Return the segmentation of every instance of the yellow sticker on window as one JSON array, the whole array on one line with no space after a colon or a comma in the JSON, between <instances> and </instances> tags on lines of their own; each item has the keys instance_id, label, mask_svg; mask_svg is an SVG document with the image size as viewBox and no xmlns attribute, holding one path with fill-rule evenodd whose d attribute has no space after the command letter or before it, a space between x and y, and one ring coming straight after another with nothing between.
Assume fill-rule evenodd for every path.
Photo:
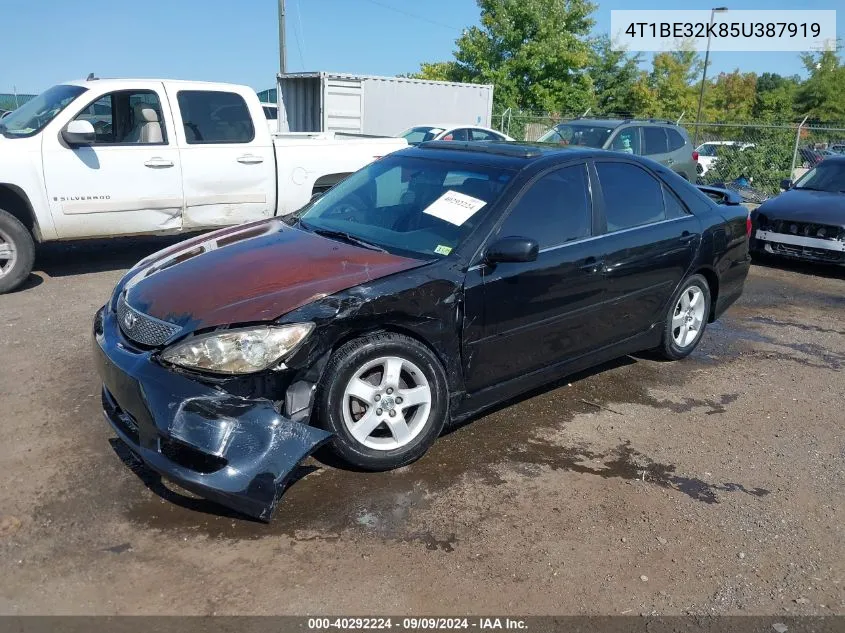
<instances>
[{"instance_id":1,"label":"yellow sticker on window","mask_svg":"<svg viewBox=\"0 0 845 633\"><path fill-rule=\"evenodd\" d=\"M437 254L444 255L449 255L453 249L451 247L444 245L438 245L433 251Z\"/></svg>"}]
</instances>

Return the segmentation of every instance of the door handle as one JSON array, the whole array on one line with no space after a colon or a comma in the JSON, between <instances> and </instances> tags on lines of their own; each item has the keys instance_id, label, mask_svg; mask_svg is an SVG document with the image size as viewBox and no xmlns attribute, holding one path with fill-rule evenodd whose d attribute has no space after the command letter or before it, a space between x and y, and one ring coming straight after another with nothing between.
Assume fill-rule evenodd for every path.
<instances>
[{"instance_id":1,"label":"door handle","mask_svg":"<svg viewBox=\"0 0 845 633\"><path fill-rule=\"evenodd\" d=\"M680 243L688 243L692 241L696 238L696 235L691 233L688 231L683 231L679 239Z\"/></svg>"},{"instance_id":2,"label":"door handle","mask_svg":"<svg viewBox=\"0 0 845 633\"><path fill-rule=\"evenodd\" d=\"M143 164L146 166L152 168L164 168L173 167L174 163L170 160L164 159L158 157L154 157Z\"/></svg>"},{"instance_id":3,"label":"door handle","mask_svg":"<svg viewBox=\"0 0 845 633\"><path fill-rule=\"evenodd\" d=\"M602 270L604 265L604 261L598 260L594 257L589 257L584 260L584 263L579 266L580 270L593 274L597 273Z\"/></svg>"},{"instance_id":4,"label":"door handle","mask_svg":"<svg viewBox=\"0 0 845 633\"><path fill-rule=\"evenodd\" d=\"M674 159L670 158L669 157L666 161L667 166L668 165L672 165L675 162Z\"/></svg>"},{"instance_id":5,"label":"door handle","mask_svg":"<svg viewBox=\"0 0 845 633\"><path fill-rule=\"evenodd\" d=\"M243 164L258 164L263 163L264 159L259 156L248 154L249 155L244 155L237 158L237 161Z\"/></svg>"}]
</instances>

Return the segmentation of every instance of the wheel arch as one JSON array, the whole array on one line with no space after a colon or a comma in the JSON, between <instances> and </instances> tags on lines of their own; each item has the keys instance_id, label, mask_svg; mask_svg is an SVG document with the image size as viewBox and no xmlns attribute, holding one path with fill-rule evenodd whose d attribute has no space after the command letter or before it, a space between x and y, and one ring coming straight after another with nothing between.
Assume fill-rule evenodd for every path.
<instances>
[{"instance_id":1,"label":"wheel arch","mask_svg":"<svg viewBox=\"0 0 845 633\"><path fill-rule=\"evenodd\" d=\"M696 274L703 276L708 284L711 297L710 311L708 317L708 323L711 323L715 320L716 308L719 290L719 278L715 271L710 267L706 266L702 266L692 272L693 275Z\"/></svg>"},{"instance_id":2,"label":"wheel arch","mask_svg":"<svg viewBox=\"0 0 845 633\"><path fill-rule=\"evenodd\" d=\"M0 208L6 211L12 215L22 223L32 235L36 242L42 241L41 233L33 207L26 193L18 186L6 183L0 183Z\"/></svg>"}]
</instances>

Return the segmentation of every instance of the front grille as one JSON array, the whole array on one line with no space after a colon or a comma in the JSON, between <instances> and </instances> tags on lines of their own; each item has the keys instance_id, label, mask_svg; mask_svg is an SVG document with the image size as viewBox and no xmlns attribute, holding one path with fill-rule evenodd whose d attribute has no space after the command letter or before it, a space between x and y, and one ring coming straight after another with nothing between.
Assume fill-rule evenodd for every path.
<instances>
[{"instance_id":1,"label":"front grille","mask_svg":"<svg viewBox=\"0 0 845 633\"><path fill-rule=\"evenodd\" d=\"M785 244L777 242L767 242L765 249L773 254L828 263L845 263L845 253L831 250Z\"/></svg>"},{"instance_id":2,"label":"front grille","mask_svg":"<svg viewBox=\"0 0 845 633\"><path fill-rule=\"evenodd\" d=\"M135 446L140 445L140 438L138 425L135 419L128 413L122 410L108 390L104 387L102 391L102 403L104 412L108 417L130 440Z\"/></svg>"},{"instance_id":3,"label":"front grille","mask_svg":"<svg viewBox=\"0 0 845 633\"><path fill-rule=\"evenodd\" d=\"M796 235L806 237L826 239L839 239L842 235L843 229L838 226L814 223L798 222L787 220L774 220L765 225L761 220L761 229L777 233Z\"/></svg>"},{"instance_id":4,"label":"front grille","mask_svg":"<svg viewBox=\"0 0 845 633\"><path fill-rule=\"evenodd\" d=\"M124 335L136 343L147 346L159 346L165 343L181 330L179 326L151 317L140 312L129 306L126 302L122 294L117 303L117 314L119 326Z\"/></svg>"}]
</instances>

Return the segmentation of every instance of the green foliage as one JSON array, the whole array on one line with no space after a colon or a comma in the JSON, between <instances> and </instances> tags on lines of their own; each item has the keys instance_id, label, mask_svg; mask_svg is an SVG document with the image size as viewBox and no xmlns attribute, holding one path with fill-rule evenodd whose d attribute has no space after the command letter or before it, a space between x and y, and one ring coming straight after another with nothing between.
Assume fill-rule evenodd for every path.
<instances>
[{"instance_id":1,"label":"green foliage","mask_svg":"<svg viewBox=\"0 0 845 633\"><path fill-rule=\"evenodd\" d=\"M597 38L592 45L592 58L588 71L593 84L594 99L593 108L598 113L635 115L642 106L637 95L632 92L641 75L639 67L642 58L641 54L629 55L624 51L614 51L609 37L605 35Z\"/></svg>"},{"instance_id":2,"label":"green foliage","mask_svg":"<svg viewBox=\"0 0 845 633\"><path fill-rule=\"evenodd\" d=\"M641 71L641 56L613 50L608 36L590 37L596 5L589 0L476 0L480 10L480 26L469 27L457 40L453 60L421 64L419 71L406 76L429 79L494 84L494 111L501 112L509 108L518 111L550 113L554 116L579 114L589 108L596 114L677 119L683 112L686 122L694 120L698 107L703 61L693 49L684 49L654 54L650 72ZM797 121L808 113L816 121L845 122L845 66L835 51L801 56L810 75L806 81L773 73L723 73L707 81L701 120L715 122L760 120L775 123Z\"/></svg>"},{"instance_id":3,"label":"green foliage","mask_svg":"<svg viewBox=\"0 0 845 633\"><path fill-rule=\"evenodd\" d=\"M807 53L801 56L804 65L810 74L807 80L803 82L797 92L796 99L796 106L799 113L810 115L811 119L818 121L837 122L845 122L845 68L835 51L826 51L816 54Z\"/></svg>"}]
</instances>

